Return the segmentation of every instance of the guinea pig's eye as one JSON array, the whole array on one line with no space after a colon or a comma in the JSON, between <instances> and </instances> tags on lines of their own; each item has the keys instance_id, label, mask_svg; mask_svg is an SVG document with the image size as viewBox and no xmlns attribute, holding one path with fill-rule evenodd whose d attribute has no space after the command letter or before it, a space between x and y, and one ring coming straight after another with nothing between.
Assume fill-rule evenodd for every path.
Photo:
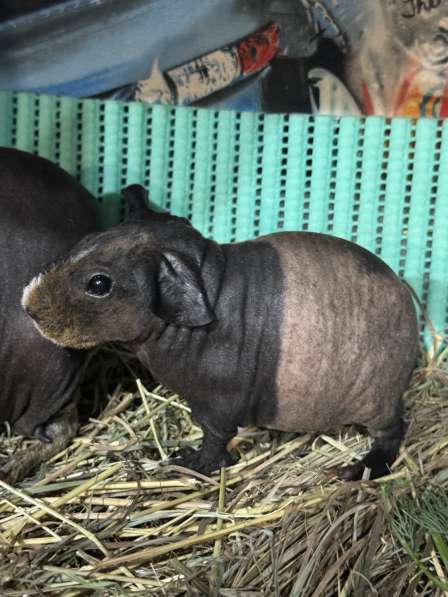
<instances>
[{"instance_id":1,"label":"guinea pig's eye","mask_svg":"<svg viewBox=\"0 0 448 597\"><path fill-rule=\"evenodd\" d=\"M107 275L101 274L96 274L91 277L87 285L86 292L91 295L97 297L103 297L109 294L111 290L112 286L112 280Z\"/></svg>"}]
</instances>

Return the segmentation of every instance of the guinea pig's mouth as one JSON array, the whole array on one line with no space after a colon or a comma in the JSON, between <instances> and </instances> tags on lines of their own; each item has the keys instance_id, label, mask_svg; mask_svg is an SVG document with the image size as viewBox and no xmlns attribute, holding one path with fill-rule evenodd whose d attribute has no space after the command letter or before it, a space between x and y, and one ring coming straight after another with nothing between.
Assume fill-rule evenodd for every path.
<instances>
[{"instance_id":1,"label":"guinea pig's mouth","mask_svg":"<svg viewBox=\"0 0 448 597\"><path fill-rule=\"evenodd\" d=\"M25 310L30 317L34 326L40 334L42 336L53 343L64 348L70 348L79 350L86 349L90 349L96 346L97 342L84 338L76 337L70 330L66 328L60 333L54 333L46 331L45 327L39 324L39 317L29 312L29 309L25 308Z\"/></svg>"},{"instance_id":2,"label":"guinea pig's mouth","mask_svg":"<svg viewBox=\"0 0 448 597\"><path fill-rule=\"evenodd\" d=\"M70 330L64 330L62 334L54 335L45 331L34 318L32 320L34 325L41 335L48 340L62 348L70 348L78 350L91 349L97 345L97 342L77 337L70 333Z\"/></svg>"}]
</instances>

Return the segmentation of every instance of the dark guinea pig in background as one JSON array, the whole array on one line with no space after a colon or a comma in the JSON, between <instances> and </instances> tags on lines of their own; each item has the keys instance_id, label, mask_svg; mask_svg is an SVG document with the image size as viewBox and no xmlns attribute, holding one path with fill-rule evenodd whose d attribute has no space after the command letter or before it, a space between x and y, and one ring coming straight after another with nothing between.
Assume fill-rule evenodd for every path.
<instances>
[{"instance_id":1,"label":"dark guinea pig in background","mask_svg":"<svg viewBox=\"0 0 448 597\"><path fill-rule=\"evenodd\" d=\"M30 282L24 292L23 305L45 337L64 347L87 348L112 340L129 346L158 381L184 396L205 433L200 451L188 449L182 453L181 463L206 474L233 461L225 446L239 427L251 424L279 430L321 432L353 424L364 426L375 440L371 450L361 462L338 470L344 479L360 478L365 465L372 469L371 476L383 475L395 459L403 434L401 398L416 362L418 339L416 315L410 291L384 262L361 247L338 238L307 232L278 233L245 242L221 245L203 237L182 218L154 212L147 206L145 189L135 184L123 191L130 212L124 224L81 241L62 262Z\"/></svg>"},{"instance_id":2,"label":"dark guinea pig in background","mask_svg":"<svg viewBox=\"0 0 448 597\"><path fill-rule=\"evenodd\" d=\"M96 223L95 202L92 196L66 172L46 159L14 149L0 148L0 367L1 373L0 396L0 421L8 421L16 433L40 439L41 443L10 460L0 470L0 476L12 483L22 478L41 462L64 448L77 431L77 421L74 396L85 357L84 353L56 346L41 336L21 306L23 288L30 278L68 252L84 236L98 229Z\"/></svg>"}]
</instances>

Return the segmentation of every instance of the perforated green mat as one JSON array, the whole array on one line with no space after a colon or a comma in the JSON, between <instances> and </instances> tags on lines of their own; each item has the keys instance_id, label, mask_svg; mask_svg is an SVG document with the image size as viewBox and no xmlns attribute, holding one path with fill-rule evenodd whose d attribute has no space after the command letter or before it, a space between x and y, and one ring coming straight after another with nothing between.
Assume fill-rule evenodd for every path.
<instances>
[{"instance_id":1,"label":"perforated green mat","mask_svg":"<svg viewBox=\"0 0 448 597\"><path fill-rule=\"evenodd\" d=\"M176 214L187 216L203 233L220 241L240 240L275 231L300 229L326 232L355 241L379 255L413 286L425 304L436 328L443 332L448 323L448 123L429 119L420 120L346 117L339 119L293 115L268 115L185 108L147 107L142 104L0 93L0 144L35 152L56 162L79 179L100 200L104 225L112 224L119 219L122 208L118 193L126 184L140 182L150 189L151 201Z\"/></svg>"}]
</instances>

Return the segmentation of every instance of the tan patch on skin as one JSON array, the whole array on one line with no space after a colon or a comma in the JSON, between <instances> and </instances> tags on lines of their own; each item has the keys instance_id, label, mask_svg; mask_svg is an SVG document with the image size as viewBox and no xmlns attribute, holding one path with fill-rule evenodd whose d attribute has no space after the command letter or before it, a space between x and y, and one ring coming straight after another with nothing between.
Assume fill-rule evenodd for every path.
<instances>
[{"instance_id":1,"label":"tan patch on skin","mask_svg":"<svg viewBox=\"0 0 448 597\"><path fill-rule=\"evenodd\" d=\"M370 272L365 264L365 255L358 258L345 243L320 240L316 243L316 236L271 236L268 241L278 250L284 278L283 311L280 330L280 353L276 379L278 411L275 418L268 427L289 431L324 431L355 423L367 426L372 434L391 424L397 415L398 404L415 363L417 347L417 328L414 308L408 290L385 267Z\"/></svg>"},{"instance_id":2,"label":"tan patch on skin","mask_svg":"<svg viewBox=\"0 0 448 597\"><path fill-rule=\"evenodd\" d=\"M78 350L94 348L98 343L95 341L88 341L78 336L69 328L62 328L60 333L56 334L50 334L45 331L34 321L34 325L41 335L55 344L63 348L69 347Z\"/></svg>"},{"instance_id":3,"label":"tan patch on skin","mask_svg":"<svg viewBox=\"0 0 448 597\"><path fill-rule=\"evenodd\" d=\"M21 302L22 306L31 317L35 326L44 337L60 346L81 349L90 348L96 345L96 342L91 342L81 337L75 332L74 325L70 325L71 320L69 303L66 299L66 292L63 285L65 276L70 270L70 263L66 262L58 265L49 271L34 278L24 289Z\"/></svg>"}]
</instances>

